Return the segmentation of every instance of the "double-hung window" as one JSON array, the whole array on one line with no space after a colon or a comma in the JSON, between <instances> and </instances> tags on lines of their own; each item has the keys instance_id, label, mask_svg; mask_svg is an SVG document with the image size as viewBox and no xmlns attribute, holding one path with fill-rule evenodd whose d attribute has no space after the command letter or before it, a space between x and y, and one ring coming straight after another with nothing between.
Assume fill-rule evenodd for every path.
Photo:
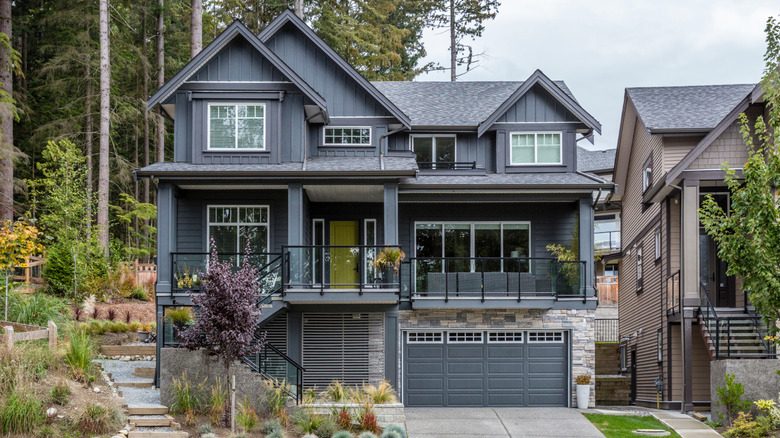
<instances>
[{"instance_id":1,"label":"double-hung window","mask_svg":"<svg viewBox=\"0 0 780 438\"><path fill-rule=\"evenodd\" d=\"M268 253L269 235L269 206L208 206L208 242L214 241L218 253L226 259L234 259L237 264L248 243L253 254Z\"/></svg>"},{"instance_id":2,"label":"double-hung window","mask_svg":"<svg viewBox=\"0 0 780 438\"><path fill-rule=\"evenodd\" d=\"M222 103L209 103L208 108L209 119L208 130L208 149L265 150L265 104L258 103L246 104Z\"/></svg>"},{"instance_id":3,"label":"double-hung window","mask_svg":"<svg viewBox=\"0 0 780 438\"><path fill-rule=\"evenodd\" d=\"M412 149L416 155L418 164L421 169L453 168L456 161L456 138L454 135L448 136L418 136L416 135L412 137Z\"/></svg>"},{"instance_id":4,"label":"double-hung window","mask_svg":"<svg viewBox=\"0 0 780 438\"><path fill-rule=\"evenodd\" d=\"M517 165L550 164L562 164L562 134L558 132L548 133L534 133L516 132L511 134L510 157L510 165Z\"/></svg>"},{"instance_id":5,"label":"double-hung window","mask_svg":"<svg viewBox=\"0 0 780 438\"><path fill-rule=\"evenodd\" d=\"M371 146L371 127L324 127L324 140L323 145L328 146Z\"/></svg>"}]
</instances>

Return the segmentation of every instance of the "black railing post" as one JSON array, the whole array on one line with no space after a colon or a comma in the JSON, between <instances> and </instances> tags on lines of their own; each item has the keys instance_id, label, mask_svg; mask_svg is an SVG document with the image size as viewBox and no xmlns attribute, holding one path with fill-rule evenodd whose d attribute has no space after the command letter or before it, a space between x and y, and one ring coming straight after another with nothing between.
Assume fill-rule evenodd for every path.
<instances>
[{"instance_id":1,"label":"black railing post","mask_svg":"<svg viewBox=\"0 0 780 438\"><path fill-rule=\"evenodd\" d=\"M583 304L587 303L587 289L586 278L587 262L581 260L580 265L580 271L579 280L581 287L581 291L583 298ZM593 287L594 291L594 297L596 297L597 291L597 287L594 283ZM594 271L594 280L595 278L595 269Z\"/></svg>"},{"instance_id":2,"label":"black railing post","mask_svg":"<svg viewBox=\"0 0 780 438\"><path fill-rule=\"evenodd\" d=\"M727 319L727 332L726 337L727 347L727 351L728 355L727 358L731 358L731 344L730 340L731 333L731 329L730 325L731 321L730 319Z\"/></svg>"},{"instance_id":3,"label":"black railing post","mask_svg":"<svg viewBox=\"0 0 780 438\"><path fill-rule=\"evenodd\" d=\"M485 277L484 279L485 260L483 257L481 260L480 258L481 264L480 263L481 271L481 302L485 303Z\"/></svg>"},{"instance_id":4,"label":"black railing post","mask_svg":"<svg viewBox=\"0 0 780 438\"><path fill-rule=\"evenodd\" d=\"M448 302L449 296L449 277L447 267L447 261L443 258L441 261L444 274L445 284L445 303Z\"/></svg>"},{"instance_id":5,"label":"black railing post","mask_svg":"<svg viewBox=\"0 0 780 438\"><path fill-rule=\"evenodd\" d=\"M716 333L715 342L716 356L716 360L720 359L719 358L720 330L720 326L719 321L715 320L716 326ZM705 321L706 325L707 321Z\"/></svg>"},{"instance_id":6,"label":"black railing post","mask_svg":"<svg viewBox=\"0 0 780 438\"><path fill-rule=\"evenodd\" d=\"M325 275L325 248L323 245L321 248L321 254L320 261L321 265L320 270L321 279L320 284L320 291L321 295L324 295Z\"/></svg>"},{"instance_id":7,"label":"black railing post","mask_svg":"<svg viewBox=\"0 0 780 438\"><path fill-rule=\"evenodd\" d=\"M361 245L358 249L358 264L359 282L358 286L359 290L359 295L361 296L363 295L364 271L364 266L365 261L364 256L364 249Z\"/></svg>"},{"instance_id":8,"label":"black railing post","mask_svg":"<svg viewBox=\"0 0 780 438\"><path fill-rule=\"evenodd\" d=\"M518 290L517 303L521 302L522 288L522 261L523 260L519 259L517 260L518 264ZM507 278L507 287L508 285L508 276ZM529 271L530 269L530 264L529 266Z\"/></svg>"},{"instance_id":9,"label":"black railing post","mask_svg":"<svg viewBox=\"0 0 780 438\"><path fill-rule=\"evenodd\" d=\"M170 297L173 298L175 286L177 286L175 273L177 272L177 261L173 252L169 254L171 260L170 267L171 265L170 282Z\"/></svg>"}]
</instances>

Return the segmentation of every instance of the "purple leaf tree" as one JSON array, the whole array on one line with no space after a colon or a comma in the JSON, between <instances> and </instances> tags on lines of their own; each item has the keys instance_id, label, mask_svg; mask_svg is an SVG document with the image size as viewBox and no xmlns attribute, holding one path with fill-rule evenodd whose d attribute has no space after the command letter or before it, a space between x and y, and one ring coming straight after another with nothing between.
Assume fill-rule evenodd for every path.
<instances>
[{"instance_id":1,"label":"purple leaf tree","mask_svg":"<svg viewBox=\"0 0 780 438\"><path fill-rule=\"evenodd\" d=\"M232 365L246 356L257 353L262 347L263 339L255 341L254 336L258 326L261 312L256 303L258 291L260 287L257 268L249 263L250 247L247 243L240 270L234 270L234 264L229 261L220 261L213 237L210 242L211 254L208 260L207 271L203 273L201 293L189 293L193 303L198 309L194 324L180 332L181 347L191 350L201 349L218 358L225 368L230 382L231 404L231 431L235 432L235 377Z\"/></svg>"}]
</instances>

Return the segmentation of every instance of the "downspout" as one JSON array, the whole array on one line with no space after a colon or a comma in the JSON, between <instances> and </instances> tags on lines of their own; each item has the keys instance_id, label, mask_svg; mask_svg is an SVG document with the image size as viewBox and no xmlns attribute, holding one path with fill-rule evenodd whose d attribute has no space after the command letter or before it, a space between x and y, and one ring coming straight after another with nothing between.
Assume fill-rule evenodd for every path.
<instances>
[{"instance_id":1,"label":"downspout","mask_svg":"<svg viewBox=\"0 0 780 438\"><path fill-rule=\"evenodd\" d=\"M380 170L385 170L384 161L384 150L382 147L382 143L385 139L391 135L404 131L406 130L405 126L397 129L390 131L380 136L379 140L380 152L379 158L380 164Z\"/></svg>"},{"instance_id":2,"label":"downspout","mask_svg":"<svg viewBox=\"0 0 780 438\"><path fill-rule=\"evenodd\" d=\"M598 203L602 193L602 189L600 188L594 201L592 205L593 208L595 209Z\"/></svg>"}]
</instances>

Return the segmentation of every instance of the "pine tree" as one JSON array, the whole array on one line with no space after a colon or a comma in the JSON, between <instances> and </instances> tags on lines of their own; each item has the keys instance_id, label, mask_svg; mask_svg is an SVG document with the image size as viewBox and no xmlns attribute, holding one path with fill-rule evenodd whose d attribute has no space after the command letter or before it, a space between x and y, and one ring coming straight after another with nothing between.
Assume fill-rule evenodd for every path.
<instances>
[{"instance_id":1,"label":"pine tree","mask_svg":"<svg viewBox=\"0 0 780 438\"><path fill-rule=\"evenodd\" d=\"M14 207L14 157L15 153L13 143L13 124L14 110L12 98L13 94L12 61L12 49L11 45L12 29L12 0L0 0L0 33L4 34L0 45L0 79L3 95L5 101L0 103L0 127L2 131L0 141L0 221L9 221L13 219Z\"/></svg>"},{"instance_id":2,"label":"pine tree","mask_svg":"<svg viewBox=\"0 0 780 438\"><path fill-rule=\"evenodd\" d=\"M99 144L98 189L98 200L97 223L99 235L99 242L107 256L109 248L109 160L110 98L111 92L110 87L111 65L110 65L108 0L99 0L100 42L100 121Z\"/></svg>"}]
</instances>

